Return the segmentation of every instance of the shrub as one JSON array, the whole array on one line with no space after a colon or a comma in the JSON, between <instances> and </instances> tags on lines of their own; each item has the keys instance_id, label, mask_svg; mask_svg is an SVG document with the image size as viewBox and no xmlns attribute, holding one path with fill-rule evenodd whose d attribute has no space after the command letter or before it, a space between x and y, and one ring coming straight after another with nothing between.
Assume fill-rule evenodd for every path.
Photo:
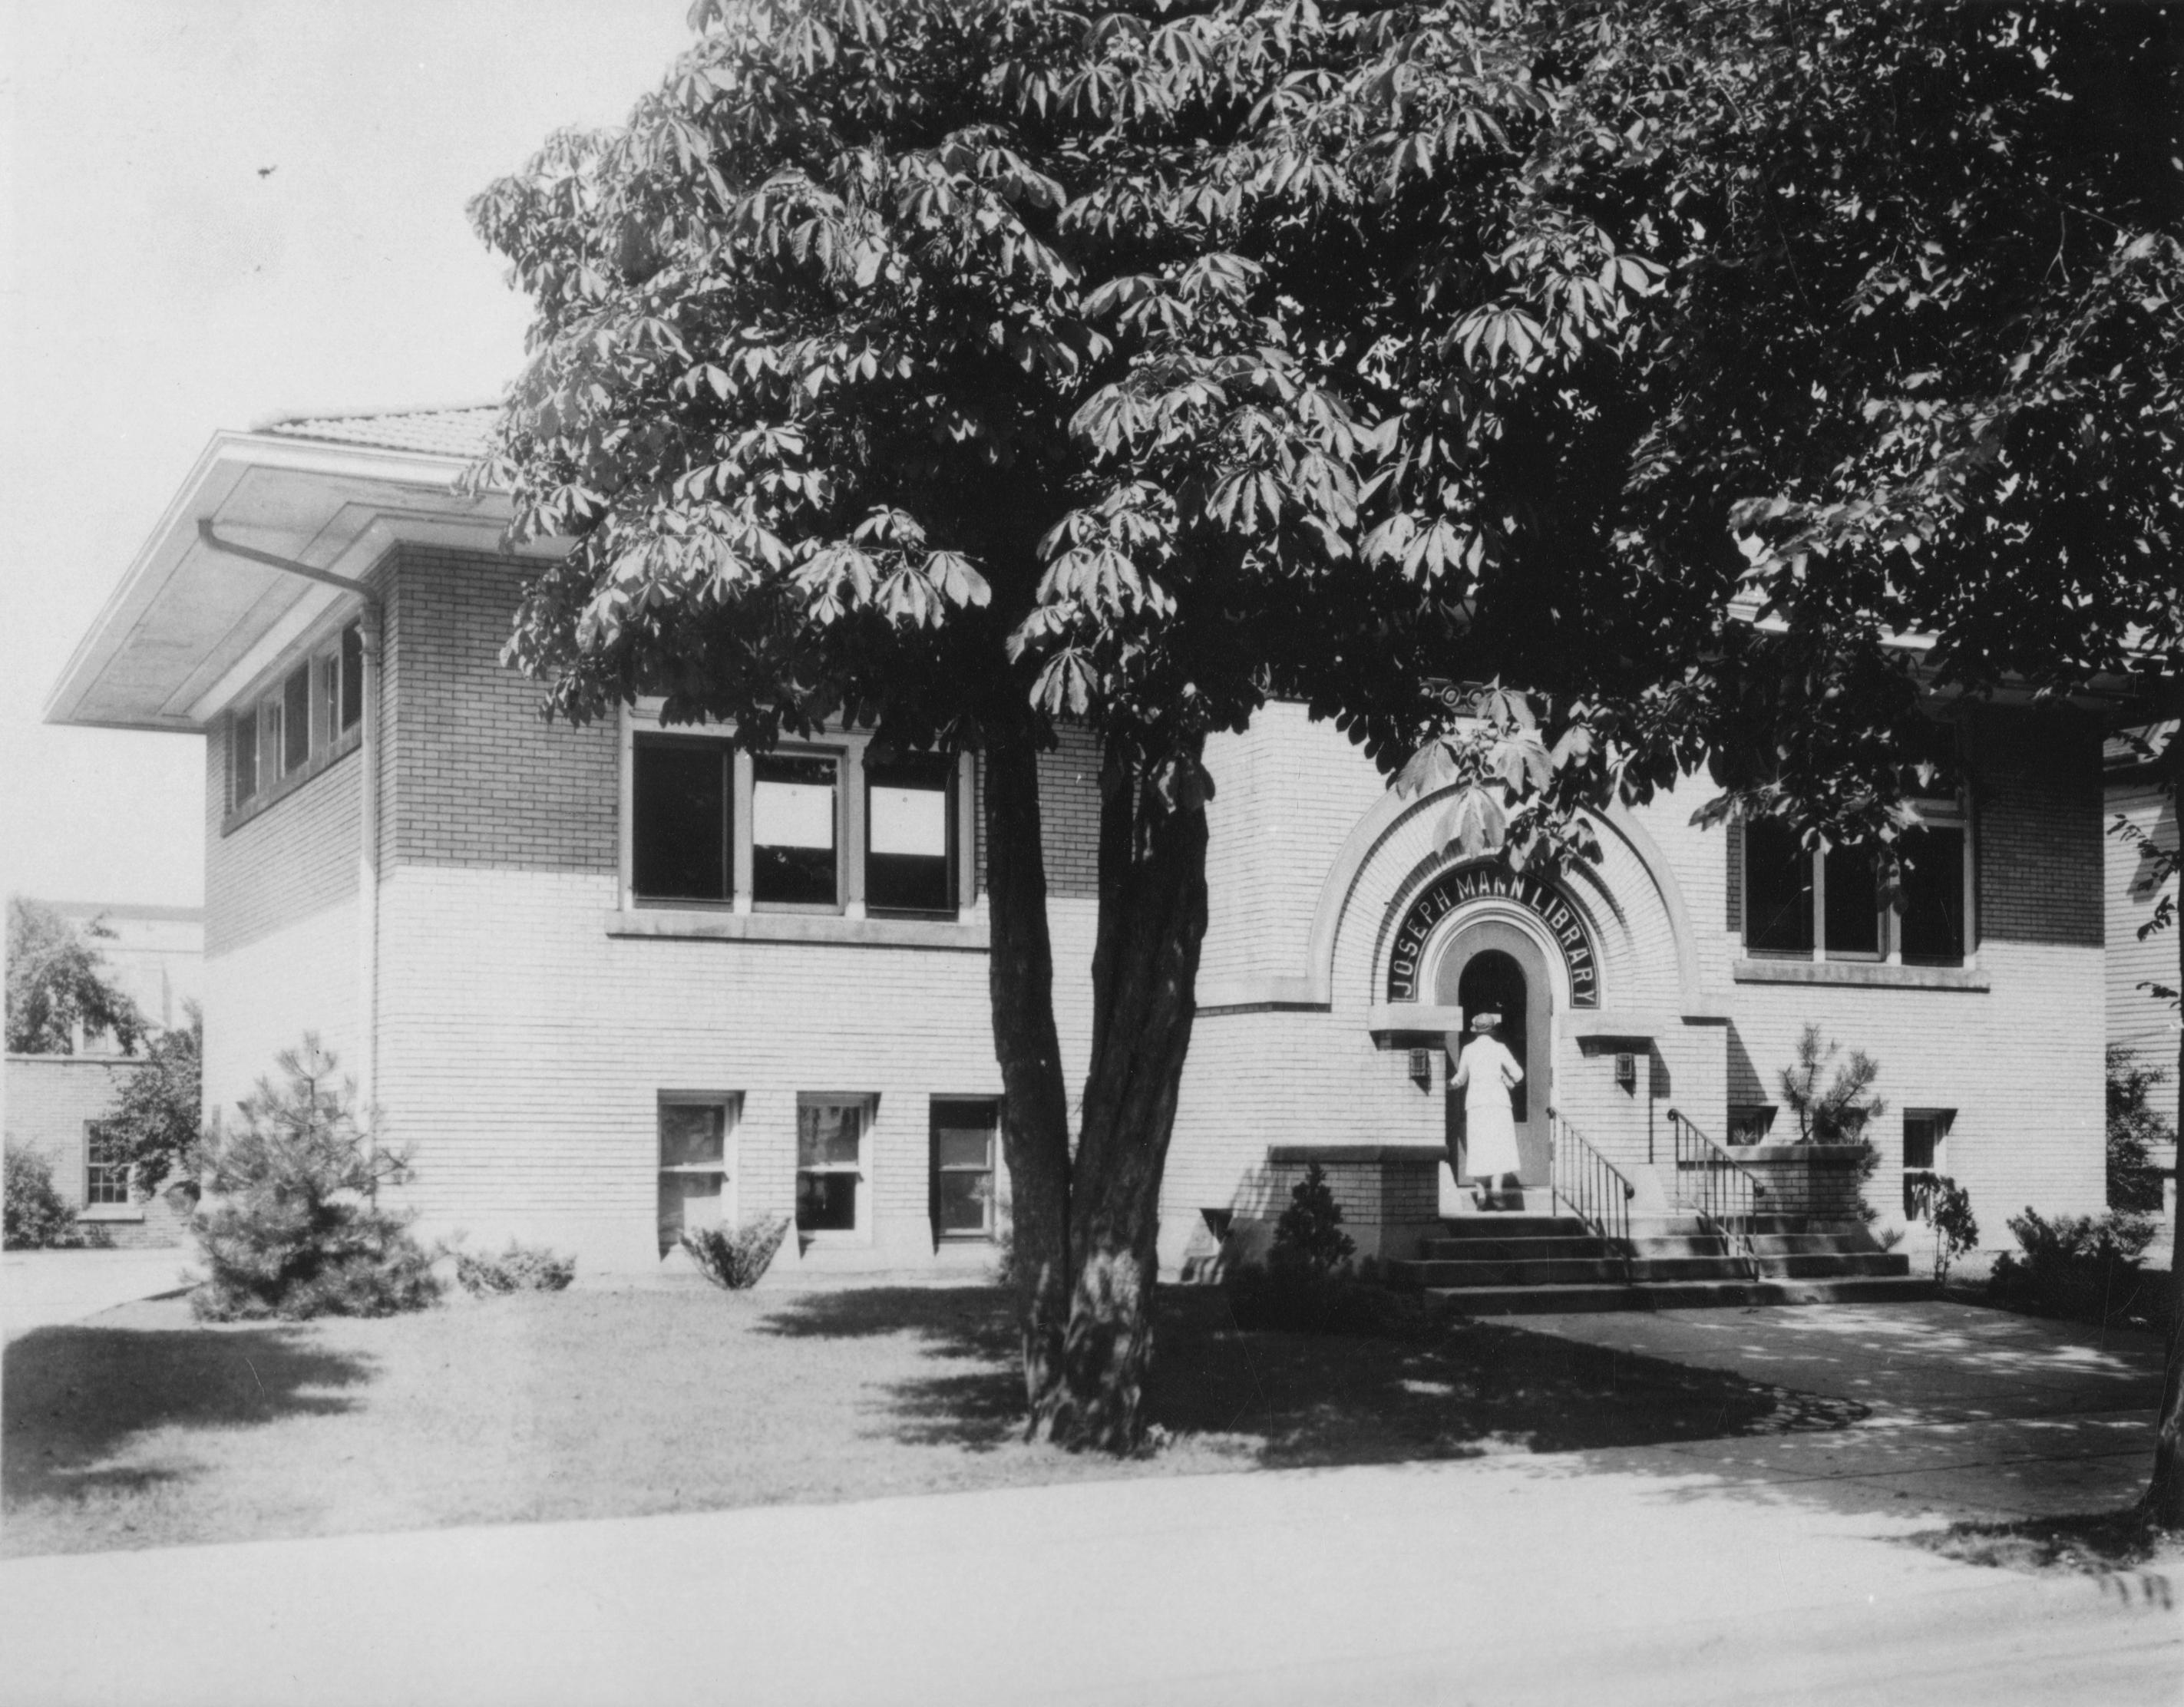
<instances>
[{"instance_id":1,"label":"shrub","mask_svg":"<svg viewBox=\"0 0 2184 1707\"><path fill-rule=\"evenodd\" d=\"M504 1249L494 1256L461 1252L456 1254L456 1279L466 1292L478 1297L526 1291L554 1292L565 1289L573 1282L577 1259L560 1255L546 1248L523 1245L511 1237Z\"/></svg>"},{"instance_id":2,"label":"shrub","mask_svg":"<svg viewBox=\"0 0 2184 1707\"><path fill-rule=\"evenodd\" d=\"M1937 1282L1945 1282L1955 1259L1976 1247L1980 1234L1967 1191L1947 1176L1932 1176L1913 1182L1914 1208L1919 1218L1927 1222L1935 1232L1934 1277Z\"/></svg>"},{"instance_id":3,"label":"shrub","mask_svg":"<svg viewBox=\"0 0 2184 1707\"><path fill-rule=\"evenodd\" d=\"M2153 1232L2153 1223L2144 1218L2108 1211L2098 1217L2061 1215L2050 1220L2030 1208L2008 1222L2022 1254L2005 1253L1997 1259L1990 1282L1990 1294L1998 1302L2035 1313L2099 1323L2157 1320L2166 1276L2146 1275L2139 1260Z\"/></svg>"},{"instance_id":4,"label":"shrub","mask_svg":"<svg viewBox=\"0 0 2184 1707\"><path fill-rule=\"evenodd\" d=\"M747 1289L763 1276L788 1233L789 1225L787 1216L773 1214L745 1221L735 1228L710 1227L682 1233L681 1243L706 1277L718 1286L732 1289Z\"/></svg>"},{"instance_id":5,"label":"shrub","mask_svg":"<svg viewBox=\"0 0 2184 1707\"><path fill-rule=\"evenodd\" d=\"M2150 1155L2151 1147L2175 1143L2176 1132L2151 1104L2150 1092L2169 1076L2162 1067L2146 1064L2129 1048L2111 1043L2106 1053L2106 1109L2107 1202L2110 1209L2130 1212L2159 1212L2163 1204L2163 1178Z\"/></svg>"},{"instance_id":6,"label":"shrub","mask_svg":"<svg viewBox=\"0 0 2184 1707\"><path fill-rule=\"evenodd\" d=\"M189 1160L200 1139L203 1019L196 1003L187 1004L187 1024L158 1033L152 1040L142 1066L128 1075L107 1125L131 1165L135 1190L148 1197L171 1180L187 1187Z\"/></svg>"},{"instance_id":7,"label":"shrub","mask_svg":"<svg viewBox=\"0 0 2184 1707\"><path fill-rule=\"evenodd\" d=\"M1295 1269L1323 1279L1346 1269L1356 1249L1354 1241L1340 1228L1343 1212L1333 1196L1322 1165L1313 1161L1291 1193L1291 1202L1278 1220L1269 1256L1269 1267Z\"/></svg>"},{"instance_id":8,"label":"shrub","mask_svg":"<svg viewBox=\"0 0 2184 1707\"><path fill-rule=\"evenodd\" d=\"M263 1078L239 1107L241 1122L231 1128L215 1120L198 1146L194 1171L203 1196L192 1224L210 1275L192 1294L192 1310L203 1320L304 1318L322 1315L380 1315L428 1306L441 1289L431 1270L432 1257L408 1232L410 1217L379 1206L378 1189L411 1177L407 1154L376 1148L353 1110L354 1085L335 1078L336 1058L308 1033L301 1048L280 1055L281 1086Z\"/></svg>"},{"instance_id":9,"label":"shrub","mask_svg":"<svg viewBox=\"0 0 2184 1707\"><path fill-rule=\"evenodd\" d=\"M0 1229L0 1245L8 1249L76 1248L108 1243L102 1229L86 1229L76 1224L75 1213L53 1183L51 1160L42 1153L9 1143L4 1148L4 1180L0 1180L0 1189L4 1189L4 1227Z\"/></svg>"}]
</instances>

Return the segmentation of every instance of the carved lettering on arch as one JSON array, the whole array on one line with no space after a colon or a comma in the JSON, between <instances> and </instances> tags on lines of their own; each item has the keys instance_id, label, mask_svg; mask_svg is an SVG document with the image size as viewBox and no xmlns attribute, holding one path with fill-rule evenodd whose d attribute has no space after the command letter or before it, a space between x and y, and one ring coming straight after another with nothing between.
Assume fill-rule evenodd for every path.
<instances>
[{"instance_id":1,"label":"carved lettering on arch","mask_svg":"<svg viewBox=\"0 0 2184 1707\"><path fill-rule=\"evenodd\" d=\"M1453 869L1436 879L1413 902L1396 933L1390 953L1386 999L1392 1003L1417 1002L1423 948L1435 926L1454 909L1474 899L1496 898L1513 903L1535 914L1560 948L1568 971L1573 1007L1594 1008L1598 1006L1597 954L1581 915L1557 887L1528 876L1484 863Z\"/></svg>"}]
</instances>

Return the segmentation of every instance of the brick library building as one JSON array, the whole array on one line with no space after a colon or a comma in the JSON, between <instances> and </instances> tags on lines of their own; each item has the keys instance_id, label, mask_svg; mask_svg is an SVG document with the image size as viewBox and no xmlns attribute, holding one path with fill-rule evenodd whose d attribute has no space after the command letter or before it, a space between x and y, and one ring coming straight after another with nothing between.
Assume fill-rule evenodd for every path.
<instances>
[{"instance_id":1,"label":"brick library building","mask_svg":"<svg viewBox=\"0 0 2184 1707\"><path fill-rule=\"evenodd\" d=\"M777 1212L794 1219L783 1269L901 1272L989 1265L1006 1198L989 1004L977 757L881 765L853 728L755 758L641 704L583 729L541 720L538 686L498 661L527 564L502 548L504 504L454 490L494 414L482 409L292 420L214 439L76 653L48 706L52 720L200 737L205 750L204 998L208 1109L230 1108L309 1029L337 1051L390 1140L414 1148L423 1229L553 1244L597 1274L657 1272L684 1229ZM1747 1274L1797 1275L1795 1231L1849 1222L1859 1193L1880 1214L1847 1272L1900 1276L1923 1231L1906 1209L1929 1174L1963 1184L1992 1243L2017 1210L2096 1212L2104 1201L2103 723L2095 714L1991 703L1953 712L1969 781L1961 795L1920 803L1923 854L1897 904L1884 907L1868 858L1812 854L1764 831L1695 827L1703 782L1600 823L1601 860L1546 882L1448 856L1434 834L1445 799L1399 797L1344 736L1280 703L1208 753L1216 779L1198 1016L1163 1191L1162 1270L1188 1274L1276 1214L1306 1164L1325 1164L1362 1253L1414 1259L1476 1204L1446 1159L1464 1137L1451 1056L1487 1009L1525 1076L1512 1094L1523 1206L1626 1236L1649 1215L1785 1235L1744 1242ZM1042 771L1057 1014L1067 1070L1082 1080L1095 902L1096 754L1067 733ZM1878 1170L1864 1178L1800 1137L1779 1082L1807 1026L1879 1061Z\"/></svg>"}]
</instances>

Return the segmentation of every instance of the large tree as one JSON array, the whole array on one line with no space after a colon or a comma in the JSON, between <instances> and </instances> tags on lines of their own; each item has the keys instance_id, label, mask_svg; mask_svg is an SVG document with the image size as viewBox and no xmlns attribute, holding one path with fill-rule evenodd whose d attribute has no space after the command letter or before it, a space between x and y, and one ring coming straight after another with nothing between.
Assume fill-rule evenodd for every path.
<instances>
[{"instance_id":1,"label":"large tree","mask_svg":"<svg viewBox=\"0 0 2184 1707\"><path fill-rule=\"evenodd\" d=\"M70 1054L83 1042L109 1035L125 1053L133 1052L150 1028L133 999L113 979L98 944L116 934L99 917L77 926L46 903L18 897L8 900L5 995L6 1048L10 1053Z\"/></svg>"},{"instance_id":2,"label":"large tree","mask_svg":"<svg viewBox=\"0 0 2184 1707\"><path fill-rule=\"evenodd\" d=\"M2072 694L2176 672L2178 250L2162 209L2176 174L2154 120L2176 108L2171 25L2134 9L1635 3L1152 7L1089 18L1039 3L699 3L696 44L620 131L561 137L473 209L538 306L534 351L486 472L515 493L518 530L575 540L526 596L511 649L578 718L644 691L666 694L668 716L728 719L753 746L833 715L871 722L883 742L983 749L995 1002L1034 1424L1069 1441L1130 1442L1146 1354L1157 1188L1185 1049L1204 903L1203 741L1280 692L1336 719L1408 786L1462 781L1451 838L1522 861L1584 853L1581 809L1711 769L1722 805L1915 859L1903 798L1957 759L1926 710L1939 695ZM1034 755L1061 719L1095 728L1105 754L1093 1050L1073 1160L1055 1043Z\"/></svg>"}]
</instances>

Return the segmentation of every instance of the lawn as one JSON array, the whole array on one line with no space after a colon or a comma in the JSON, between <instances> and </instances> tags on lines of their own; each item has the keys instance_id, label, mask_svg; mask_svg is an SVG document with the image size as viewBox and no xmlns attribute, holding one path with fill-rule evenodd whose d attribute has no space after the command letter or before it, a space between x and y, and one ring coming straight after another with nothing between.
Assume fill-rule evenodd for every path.
<instances>
[{"instance_id":1,"label":"lawn","mask_svg":"<svg viewBox=\"0 0 2184 1707\"><path fill-rule=\"evenodd\" d=\"M882 1287L797 1293L599 1290L454 1302L421 1315L289 1326L204 1326L178 1298L131 1304L83 1323L24 1333L5 1352L3 1552L31 1554L481 1523L638 1515L1078 1480L1590 1448L1844 1425L1857 1412L1774 1387L1488 1324L1415 1322L1391 1337L1334 1337L1238 1331L1215 1290L1164 1289L1149 1449L1126 1463L1024 1444L1016 1435L1019 1383L1007 1300L994 1288Z\"/></svg>"}]
</instances>

